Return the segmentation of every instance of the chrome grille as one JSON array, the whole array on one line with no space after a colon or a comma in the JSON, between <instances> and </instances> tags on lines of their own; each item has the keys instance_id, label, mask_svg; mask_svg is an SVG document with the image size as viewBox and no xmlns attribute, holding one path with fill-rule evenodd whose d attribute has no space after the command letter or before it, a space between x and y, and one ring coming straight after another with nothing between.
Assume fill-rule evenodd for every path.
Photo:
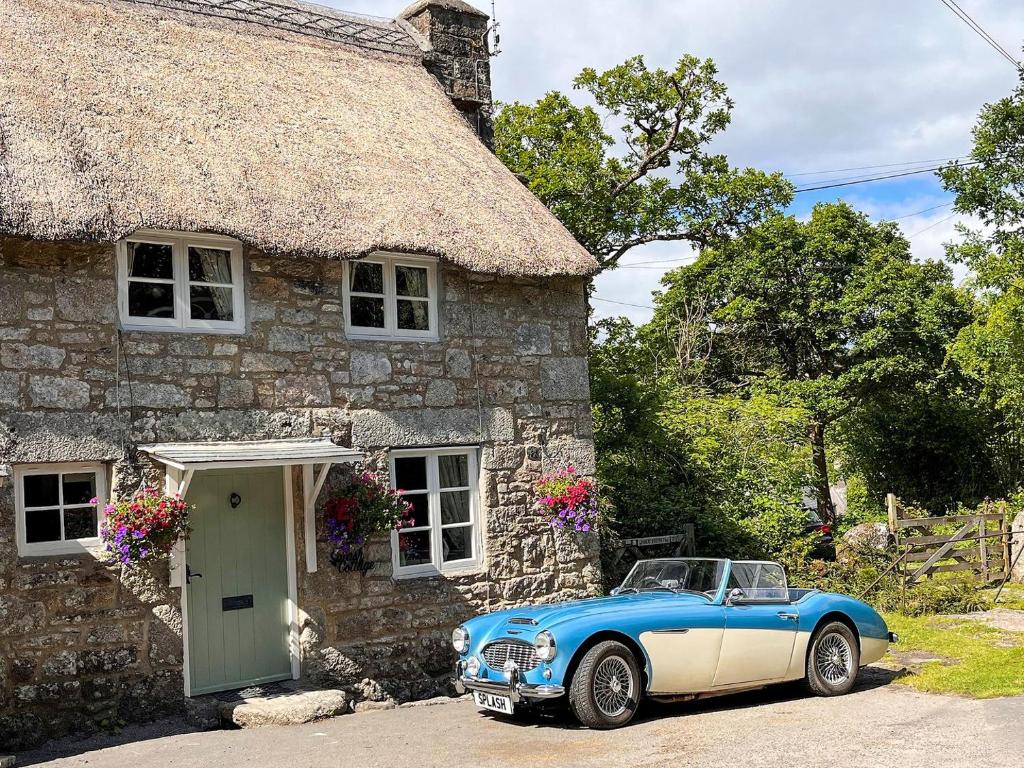
<instances>
[{"instance_id":1,"label":"chrome grille","mask_svg":"<svg viewBox=\"0 0 1024 768\"><path fill-rule=\"evenodd\" d=\"M538 666L540 662L532 645L524 642L510 641L497 641L486 646L482 653L484 660L490 668L501 671L507 660L511 659L521 671L526 672L532 670Z\"/></svg>"},{"instance_id":2,"label":"chrome grille","mask_svg":"<svg viewBox=\"0 0 1024 768\"><path fill-rule=\"evenodd\" d=\"M521 625L535 625L538 623L534 619L526 617L513 617L508 620L508 624Z\"/></svg>"}]
</instances>

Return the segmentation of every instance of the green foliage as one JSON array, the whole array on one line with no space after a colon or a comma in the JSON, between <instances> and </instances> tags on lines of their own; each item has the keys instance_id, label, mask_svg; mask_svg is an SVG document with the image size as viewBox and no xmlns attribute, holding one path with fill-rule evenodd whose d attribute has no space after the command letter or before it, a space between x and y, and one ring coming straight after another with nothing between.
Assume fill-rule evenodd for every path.
<instances>
[{"instance_id":1,"label":"green foliage","mask_svg":"<svg viewBox=\"0 0 1024 768\"><path fill-rule=\"evenodd\" d=\"M930 382L943 363L947 344L970 318L970 299L954 289L950 269L942 263L914 261L907 241L892 222L873 223L844 203L817 205L806 222L791 216L774 216L735 240L703 251L696 262L666 275L653 325L666 325L693 306L703 306L714 333L711 369L735 385L751 381L772 381L787 398L799 400L807 412L805 427L811 449L822 518L833 522L828 495L827 427L892 393L905 393L920 384Z\"/></svg>"},{"instance_id":2,"label":"green foliage","mask_svg":"<svg viewBox=\"0 0 1024 768\"><path fill-rule=\"evenodd\" d=\"M577 105L563 93L551 92L532 105L516 103L502 106L495 120L495 152L510 169L526 178L530 188L604 266L613 266L630 248L656 241L686 241L702 245L716 243L748 227L791 199L792 187L781 175L731 167L724 155L711 153L709 144L729 125L733 105L712 61L684 55L673 70L649 69L640 55L602 73L587 68L574 80L574 88L584 91L597 107ZM618 126L615 137L605 129L608 124Z\"/></svg>"},{"instance_id":3,"label":"green foliage","mask_svg":"<svg viewBox=\"0 0 1024 768\"><path fill-rule=\"evenodd\" d=\"M891 654L897 656L896 661L903 663L907 652L919 652L934 656L936 660L921 664L911 662L909 675L901 678L900 682L923 691L984 698L1021 695L1024 691L1024 652L1019 633L1003 631L975 621L936 616L909 617L896 614L885 614L889 626L900 635L901 643L889 649Z\"/></svg>"}]
</instances>

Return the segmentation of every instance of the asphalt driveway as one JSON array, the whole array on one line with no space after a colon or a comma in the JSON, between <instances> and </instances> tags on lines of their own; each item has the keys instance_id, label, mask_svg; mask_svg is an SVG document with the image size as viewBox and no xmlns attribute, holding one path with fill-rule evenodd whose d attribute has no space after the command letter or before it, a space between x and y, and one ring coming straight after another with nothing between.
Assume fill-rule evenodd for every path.
<instances>
[{"instance_id":1,"label":"asphalt driveway","mask_svg":"<svg viewBox=\"0 0 1024 768\"><path fill-rule=\"evenodd\" d=\"M609 732L585 731L566 721L522 723L483 716L467 701L350 715L312 725L239 731L183 732L179 724L167 723L127 730L113 746L100 741L55 744L48 750L19 756L19 765L153 768L167 766L184 768L244 766L248 768L382 768L552 766L763 766L855 768L906 766L1001 768L1024 761L1024 698L979 701L918 693L890 681L893 674L872 668L852 695L831 699L807 697L795 685L687 704L646 706L637 722L625 729Z\"/></svg>"}]
</instances>

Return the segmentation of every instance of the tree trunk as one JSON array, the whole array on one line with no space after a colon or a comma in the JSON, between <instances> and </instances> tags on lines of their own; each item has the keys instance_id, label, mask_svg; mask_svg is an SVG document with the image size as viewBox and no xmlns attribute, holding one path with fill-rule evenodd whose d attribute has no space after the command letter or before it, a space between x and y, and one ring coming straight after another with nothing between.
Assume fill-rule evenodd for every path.
<instances>
[{"instance_id":1,"label":"tree trunk","mask_svg":"<svg viewBox=\"0 0 1024 768\"><path fill-rule=\"evenodd\" d=\"M817 505L817 513L822 522L833 527L836 525L836 512L831 496L825 442L825 425L819 422L812 422L809 427L808 434L812 449L812 461L815 475L814 479Z\"/></svg>"}]
</instances>

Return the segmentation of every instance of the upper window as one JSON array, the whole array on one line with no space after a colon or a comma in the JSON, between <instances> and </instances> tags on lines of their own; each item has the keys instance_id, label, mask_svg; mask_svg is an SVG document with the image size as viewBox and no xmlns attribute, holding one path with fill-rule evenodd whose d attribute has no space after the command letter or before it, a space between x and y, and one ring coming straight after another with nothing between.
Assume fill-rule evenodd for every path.
<instances>
[{"instance_id":1,"label":"upper window","mask_svg":"<svg viewBox=\"0 0 1024 768\"><path fill-rule=\"evenodd\" d=\"M428 258L402 255L379 254L372 257L347 264L344 285L346 329L350 337L385 337L403 339L437 339L437 306L436 261Z\"/></svg>"},{"instance_id":2,"label":"upper window","mask_svg":"<svg viewBox=\"0 0 1024 768\"><path fill-rule=\"evenodd\" d=\"M16 468L14 473L16 488L16 530L19 555L55 555L80 553L99 546L100 513L106 496L105 473L101 466L69 464L65 465L45 465Z\"/></svg>"},{"instance_id":3,"label":"upper window","mask_svg":"<svg viewBox=\"0 0 1024 768\"><path fill-rule=\"evenodd\" d=\"M478 566L482 560L481 554L476 449L435 449L428 451L394 451L391 457L391 482L412 505L412 524L392 534L394 574L398 576L430 575Z\"/></svg>"},{"instance_id":4,"label":"upper window","mask_svg":"<svg viewBox=\"0 0 1024 768\"><path fill-rule=\"evenodd\" d=\"M244 297L241 244L234 240L212 236L159 232L142 232L119 242L119 306L122 325L128 329L196 330L210 332L238 333L244 331Z\"/></svg>"}]
</instances>

